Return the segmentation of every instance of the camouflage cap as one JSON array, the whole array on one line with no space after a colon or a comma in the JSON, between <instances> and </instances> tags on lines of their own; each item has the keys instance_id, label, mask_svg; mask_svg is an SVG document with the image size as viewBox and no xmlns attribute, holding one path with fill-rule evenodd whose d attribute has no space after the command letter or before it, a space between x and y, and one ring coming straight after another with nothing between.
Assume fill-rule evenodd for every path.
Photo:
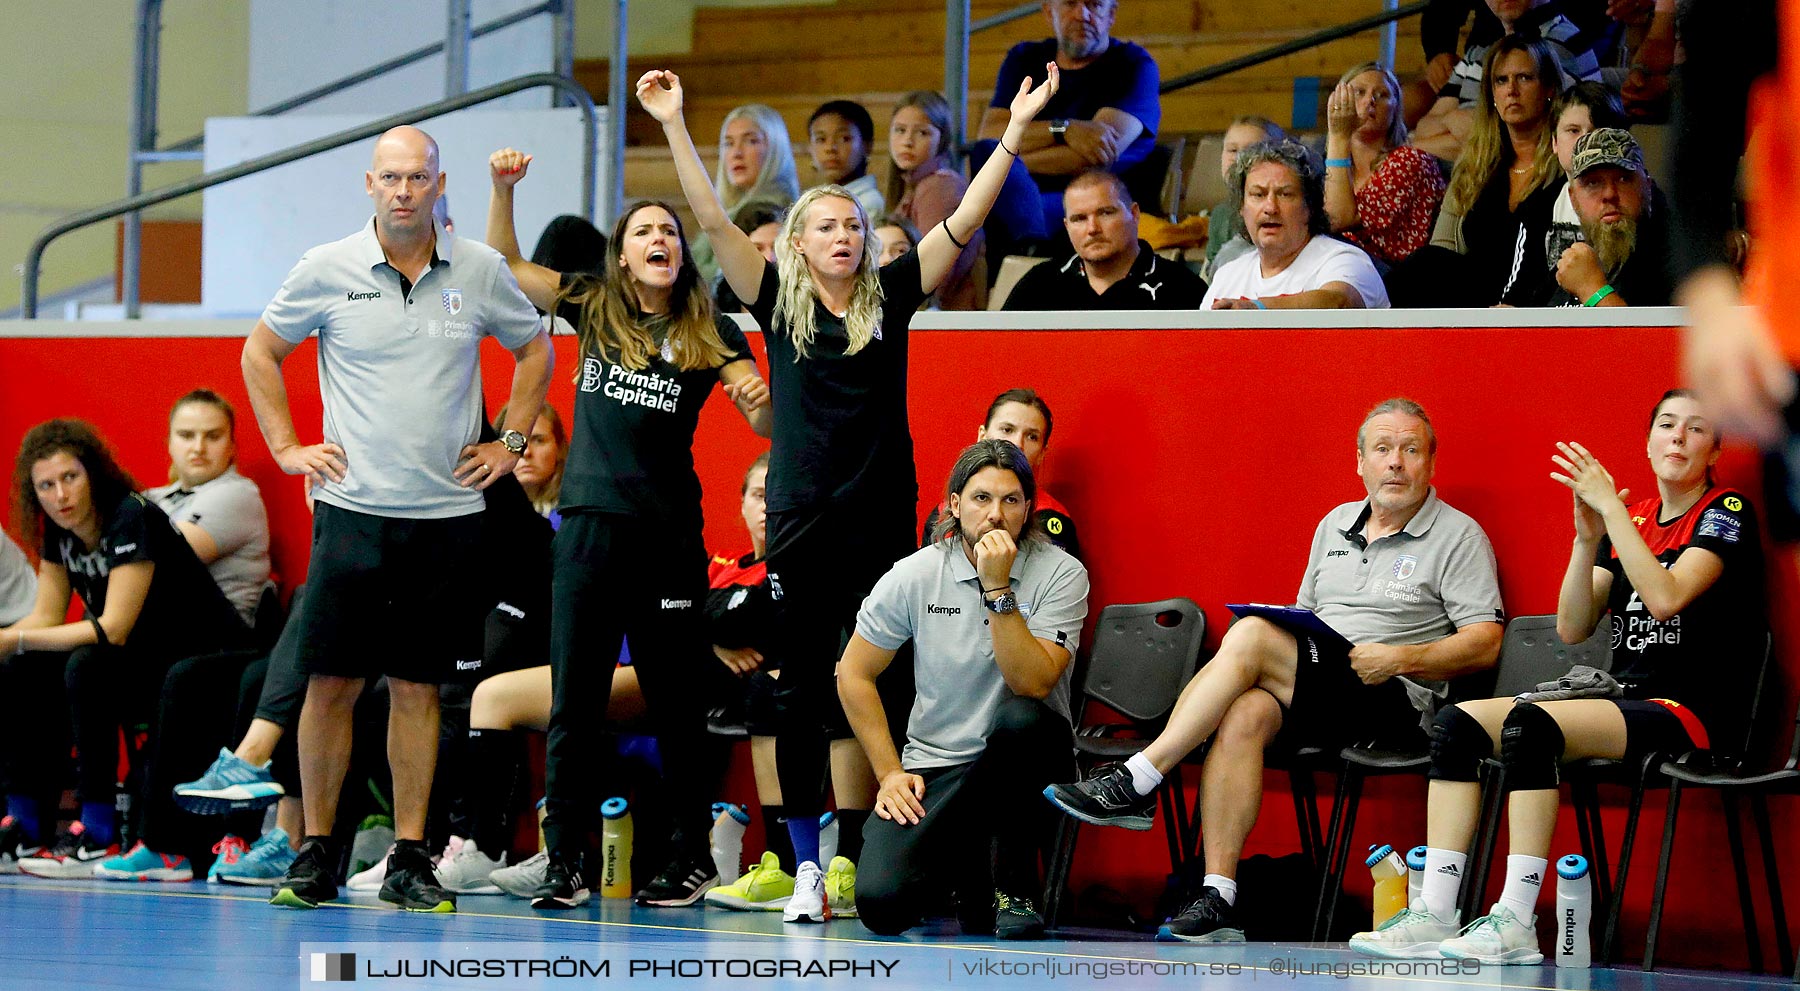
<instances>
[{"instance_id":1,"label":"camouflage cap","mask_svg":"<svg viewBox=\"0 0 1800 991\"><path fill-rule=\"evenodd\" d=\"M1642 148L1629 132L1615 128L1599 128L1585 135L1577 141L1571 159L1570 177L1578 177L1596 167L1613 166L1647 176Z\"/></svg>"}]
</instances>

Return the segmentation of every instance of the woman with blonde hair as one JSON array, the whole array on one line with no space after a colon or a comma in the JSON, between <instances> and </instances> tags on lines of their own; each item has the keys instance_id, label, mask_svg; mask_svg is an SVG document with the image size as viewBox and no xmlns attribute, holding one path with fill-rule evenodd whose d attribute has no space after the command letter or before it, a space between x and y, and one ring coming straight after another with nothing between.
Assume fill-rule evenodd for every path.
<instances>
[{"instance_id":1,"label":"woman with blonde hair","mask_svg":"<svg viewBox=\"0 0 1800 991\"><path fill-rule=\"evenodd\" d=\"M965 195L969 182L950 162L950 107L943 95L933 91L915 91L904 95L894 109L889 136L889 165L885 197L893 207L893 214L911 223L917 230L930 230L952 214ZM985 293L972 276L978 256L983 250L984 234L978 230L969 239L937 294L940 307L947 310L975 310L983 307Z\"/></svg>"},{"instance_id":2,"label":"woman with blonde hair","mask_svg":"<svg viewBox=\"0 0 1800 991\"><path fill-rule=\"evenodd\" d=\"M800 196L800 186L791 142L785 121L777 111L763 103L737 106L727 114L721 126L718 145L718 160L713 180L713 191L734 221L739 209L753 201L771 201L786 207ZM710 240L703 234L693 242L693 258L708 286L718 281L720 273Z\"/></svg>"},{"instance_id":3,"label":"woman with blonde hair","mask_svg":"<svg viewBox=\"0 0 1800 991\"><path fill-rule=\"evenodd\" d=\"M527 445L514 472L532 506L540 515L550 519L554 526L560 527L559 502L568 449L568 434L560 415L552 404L546 402L527 433ZM497 424L507 422L507 409L504 405L494 419Z\"/></svg>"},{"instance_id":4,"label":"woman with blonde hair","mask_svg":"<svg viewBox=\"0 0 1800 991\"><path fill-rule=\"evenodd\" d=\"M1059 70L1050 62L1043 85L1022 81L997 151L977 174L955 210L925 233L914 250L879 268L869 219L848 191L835 185L813 188L796 201L776 243L777 263L767 263L747 236L733 226L706 178L682 117L683 91L675 73L653 69L637 81L637 99L663 126L689 206L718 249L724 275L765 331L774 388L774 428L767 491L770 579L782 602L779 654L785 669L777 691L784 725L777 737L778 772L798 864L795 893L783 913L786 921L824 922L826 878L820 868L818 819L828 752L826 723L834 704L834 661L863 597L893 562L911 552L918 493L906 404L908 326L914 310L941 284L988 215L1029 123L1056 90ZM898 771L882 790L900 787Z\"/></svg>"},{"instance_id":5,"label":"woman with blonde hair","mask_svg":"<svg viewBox=\"0 0 1800 991\"><path fill-rule=\"evenodd\" d=\"M1325 206L1333 232L1360 246L1385 263L1394 265L1429 243L1433 221L1446 186L1437 162L1428 153L1407 145L1408 133L1401 111L1401 87L1392 71L1375 62L1364 62L1344 72L1328 101Z\"/></svg>"}]
</instances>

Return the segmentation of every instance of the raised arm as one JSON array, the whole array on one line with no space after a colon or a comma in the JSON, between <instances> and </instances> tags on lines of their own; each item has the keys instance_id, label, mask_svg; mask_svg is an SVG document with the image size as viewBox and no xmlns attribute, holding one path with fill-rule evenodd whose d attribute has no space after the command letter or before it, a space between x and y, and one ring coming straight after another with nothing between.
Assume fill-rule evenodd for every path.
<instances>
[{"instance_id":1,"label":"raised arm","mask_svg":"<svg viewBox=\"0 0 1800 991\"><path fill-rule=\"evenodd\" d=\"M664 70L651 70L639 78L636 87L637 98L646 111L661 123L685 198L697 221L710 240L721 271L735 294L747 305L757 303L766 262L749 237L732 223L705 173L703 164L688 132L683 115L683 91L677 74Z\"/></svg>"},{"instance_id":2,"label":"raised arm","mask_svg":"<svg viewBox=\"0 0 1800 991\"><path fill-rule=\"evenodd\" d=\"M960 204L947 220L924 233L917 250L920 264L922 289L927 293L934 292L954 265L963 245L981 228L1004 183L1027 127L1058 89L1060 75L1055 62L1046 63L1046 80L1033 90L1030 77L1023 79L1010 107L1009 118L999 141L999 147L972 180Z\"/></svg>"},{"instance_id":3,"label":"raised arm","mask_svg":"<svg viewBox=\"0 0 1800 991\"><path fill-rule=\"evenodd\" d=\"M485 238L487 243L503 256L522 290L535 307L546 312L551 312L561 282L561 273L534 263L523 257L517 239L514 216L514 187L527 173L532 156L507 147L490 155L490 175L492 183Z\"/></svg>"}]
</instances>

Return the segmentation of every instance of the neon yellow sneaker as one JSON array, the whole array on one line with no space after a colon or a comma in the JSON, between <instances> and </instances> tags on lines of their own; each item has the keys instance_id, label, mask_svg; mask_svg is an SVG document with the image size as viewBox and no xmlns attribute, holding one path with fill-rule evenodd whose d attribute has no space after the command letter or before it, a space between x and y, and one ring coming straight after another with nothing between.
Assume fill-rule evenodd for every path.
<instances>
[{"instance_id":1,"label":"neon yellow sneaker","mask_svg":"<svg viewBox=\"0 0 1800 991\"><path fill-rule=\"evenodd\" d=\"M835 918L857 918L855 897L856 865L846 857L836 856L830 863L825 879L827 898L831 916Z\"/></svg>"},{"instance_id":2,"label":"neon yellow sneaker","mask_svg":"<svg viewBox=\"0 0 1800 991\"><path fill-rule=\"evenodd\" d=\"M765 850L757 864L731 885L715 887L706 891L703 897L705 904L722 908L745 911L781 911L786 907L794 891L794 878L781 869L778 855Z\"/></svg>"}]
</instances>

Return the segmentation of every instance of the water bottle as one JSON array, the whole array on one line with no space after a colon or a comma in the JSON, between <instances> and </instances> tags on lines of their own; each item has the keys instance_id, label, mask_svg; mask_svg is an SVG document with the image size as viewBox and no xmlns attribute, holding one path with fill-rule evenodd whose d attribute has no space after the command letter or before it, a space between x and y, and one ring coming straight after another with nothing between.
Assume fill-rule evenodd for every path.
<instances>
[{"instance_id":1,"label":"water bottle","mask_svg":"<svg viewBox=\"0 0 1800 991\"><path fill-rule=\"evenodd\" d=\"M625 798L616 797L605 800L600 809L603 818L602 839L602 874L601 895L606 898L629 898L633 894L630 877L630 864L632 853L632 822Z\"/></svg>"},{"instance_id":2,"label":"water bottle","mask_svg":"<svg viewBox=\"0 0 1800 991\"><path fill-rule=\"evenodd\" d=\"M536 803L537 830L539 843L538 848L541 852L547 848L547 843L545 837L544 824L546 817L546 798L541 797Z\"/></svg>"},{"instance_id":3,"label":"water bottle","mask_svg":"<svg viewBox=\"0 0 1800 991\"><path fill-rule=\"evenodd\" d=\"M1592 892L1588 861L1580 855L1569 855L1557 861L1557 927L1555 933L1555 963L1559 967L1584 969L1590 967L1591 951L1589 932L1592 909Z\"/></svg>"},{"instance_id":4,"label":"water bottle","mask_svg":"<svg viewBox=\"0 0 1800 991\"><path fill-rule=\"evenodd\" d=\"M735 882L741 876L743 839L750 820L748 812L741 806L719 801L711 807L716 820L710 832L710 853L722 887Z\"/></svg>"},{"instance_id":5,"label":"water bottle","mask_svg":"<svg viewBox=\"0 0 1800 991\"><path fill-rule=\"evenodd\" d=\"M839 835L839 825L835 812L827 811L819 818L820 832L820 864L822 868L828 867L837 854Z\"/></svg>"},{"instance_id":6,"label":"water bottle","mask_svg":"<svg viewBox=\"0 0 1800 991\"><path fill-rule=\"evenodd\" d=\"M1389 844L1371 845L1365 864L1371 871L1374 883L1373 902L1373 929L1377 930L1392 917L1407 908L1409 871L1404 860Z\"/></svg>"},{"instance_id":7,"label":"water bottle","mask_svg":"<svg viewBox=\"0 0 1800 991\"><path fill-rule=\"evenodd\" d=\"M1406 856L1408 871L1408 890L1409 904L1421 900L1427 851L1427 845L1420 845L1411 849Z\"/></svg>"}]
</instances>

